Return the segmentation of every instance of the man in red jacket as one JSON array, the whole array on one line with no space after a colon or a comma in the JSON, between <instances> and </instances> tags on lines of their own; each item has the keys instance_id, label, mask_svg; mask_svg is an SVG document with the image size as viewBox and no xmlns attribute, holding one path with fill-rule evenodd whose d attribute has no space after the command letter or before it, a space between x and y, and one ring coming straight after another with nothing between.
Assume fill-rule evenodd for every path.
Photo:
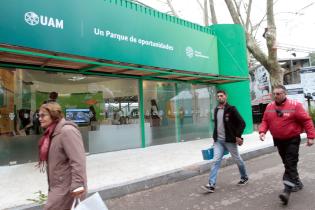
<instances>
[{"instance_id":1,"label":"man in red jacket","mask_svg":"<svg viewBox=\"0 0 315 210\"><path fill-rule=\"evenodd\" d=\"M312 120L308 114L304 109L301 103L286 98L286 87L279 85L274 88L273 95L275 100L269 104L266 109L259 130L260 138L263 142L266 132L269 130L273 136L274 144L277 148L285 168L285 171L283 176L284 190L279 196L284 205L288 203L291 192L295 192L302 189L303 185L299 177L297 168L299 153L299 146L301 141L300 134L305 130L307 134L307 146L311 146L314 144L315 132L314 126Z\"/></svg>"}]
</instances>

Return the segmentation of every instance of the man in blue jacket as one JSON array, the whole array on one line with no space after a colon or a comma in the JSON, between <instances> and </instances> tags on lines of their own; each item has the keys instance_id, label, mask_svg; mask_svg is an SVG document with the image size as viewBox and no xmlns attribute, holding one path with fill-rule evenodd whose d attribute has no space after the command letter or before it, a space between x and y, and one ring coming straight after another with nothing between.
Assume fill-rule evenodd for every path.
<instances>
[{"instance_id":1,"label":"man in blue jacket","mask_svg":"<svg viewBox=\"0 0 315 210\"><path fill-rule=\"evenodd\" d=\"M201 188L207 192L212 193L215 191L218 169L219 170L224 153L224 151L228 150L238 166L241 178L237 185L244 185L248 183L248 177L245 166L244 162L239 154L237 145L243 145L243 140L241 137L246 125L243 119L235 107L228 104L227 101L227 96L225 91L219 90L217 93L217 98L219 105L215 108L214 115L214 130L213 134L214 144L214 160L209 177L209 183Z\"/></svg>"}]
</instances>

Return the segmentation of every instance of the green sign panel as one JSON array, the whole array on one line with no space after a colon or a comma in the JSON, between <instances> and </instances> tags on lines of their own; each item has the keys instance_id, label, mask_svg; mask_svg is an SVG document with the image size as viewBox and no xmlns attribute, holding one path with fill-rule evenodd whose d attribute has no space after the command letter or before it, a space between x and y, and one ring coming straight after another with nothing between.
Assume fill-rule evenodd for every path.
<instances>
[{"instance_id":1,"label":"green sign panel","mask_svg":"<svg viewBox=\"0 0 315 210\"><path fill-rule=\"evenodd\" d=\"M217 41L215 36L166 20L121 5L108 0L92 0L88 1L82 0L56 0L52 1L42 0L2 0L0 10L0 43L8 44L71 54L116 61L167 68L197 72L218 74Z\"/></svg>"}]
</instances>

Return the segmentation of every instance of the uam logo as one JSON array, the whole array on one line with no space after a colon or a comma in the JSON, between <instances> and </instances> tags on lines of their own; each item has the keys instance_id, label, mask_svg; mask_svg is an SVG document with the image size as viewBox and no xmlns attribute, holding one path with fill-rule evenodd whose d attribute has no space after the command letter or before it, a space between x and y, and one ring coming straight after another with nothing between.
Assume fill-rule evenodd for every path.
<instances>
[{"instance_id":1,"label":"uam logo","mask_svg":"<svg viewBox=\"0 0 315 210\"><path fill-rule=\"evenodd\" d=\"M51 27L59 29L63 29L64 25L63 20L59 20L59 19L46 16L36 14L36 13L31 11L25 13L24 18L25 22L32 26L35 26L39 24L45 26Z\"/></svg>"},{"instance_id":2,"label":"uam logo","mask_svg":"<svg viewBox=\"0 0 315 210\"><path fill-rule=\"evenodd\" d=\"M185 49L187 57L192 58L194 55L194 49L193 51L192 47L188 47L190 46L186 47L186 51Z\"/></svg>"}]
</instances>

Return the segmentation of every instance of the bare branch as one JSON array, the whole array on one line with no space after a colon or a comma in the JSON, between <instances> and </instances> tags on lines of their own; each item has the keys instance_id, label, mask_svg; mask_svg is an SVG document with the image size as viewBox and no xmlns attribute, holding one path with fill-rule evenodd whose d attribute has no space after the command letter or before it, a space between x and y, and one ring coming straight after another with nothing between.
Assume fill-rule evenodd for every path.
<instances>
[{"instance_id":1,"label":"bare branch","mask_svg":"<svg viewBox=\"0 0 315 210\"><path fill-rule=\"evenodd\" d=\"M241 1L238 5L236 1L237 0L233 0L235 7L236 5L236 10L238 14L239 18L241 22L241 25L245 26L243 25L245 25L243 20L242 17L240 9Z\"/></svg>"},{"instance_id":2,"label":"bare branch","mask_svg":"<svg viewBox=\"0 0 315 210\"><path fill-rule=\"evenodd\" d=\"M247 32L249 30L250 18L251 10L252 0L249 0L249 3L246 14L247 14L245 29Z\"/></svg>"},{"instance_id":3,"label":"bare branch","mask_svg":"<svg viewBox=\"0 0 315 210\"><path fill-rule=\"evenodd\" d=\"M179 16L173 6L171 0L167 0L167 4L171 10L173 15L177 17L179 17Z\"/></svg>"},{"instance_id":4,"label":"bare branch","mask_svg":"<svg viewBox=\"0 0 315 210\"><path fill-rule=\"evenodd\" d=\"M148 5L137 0L132 0L130 1L140 5L147 7L151 9L155 9L154 8Z\"/></svg>"},{"instance_id":5,"label":"bare branch","mask_svg":"<svg viewBox=\"0 0 315 210\"><path fill-rule=\"evenodd\" d=\"M208 26L209 24L208 7L207 5L208 1L209 0L204 0L204 12L203 10L204 16L204 22L205 26Z\"/></svg>"},{"instance_id":6,"label":"bare branch","mask_svg":"<svg viewBox=\"0 0 315 210\"><path fill-rule=\"evenodd\" d=\"M268 59L266 55L261 49L256 41L250 34L246 33L247 45L247 47L249 51L255 58L258 61L267 69L268 65Z\"/></svg>"},{"instance_id":7,"label":"bare branch","mask_svg":"<svg viewBox=\"0 0 315 210\"><path fill-rule=\"evenodd\" d=\"M241 26L241 22L237 12L232 2L230 1L232 0L225 0L225 2L227 6L232 18L234 23L236 24L240 24Z\"/></svg>"},{"instance_id":8,"label":"bare branch","mask_svg":"<svg viewBox=\"0 0 315 210\"><path fill-rule=\"evenodd\" d=\"M209 4L211 16L212 24L217 24L218 22L216 16L215 9L214 8L214 4L213 0L209 0Z\"/></svg>"},{"instance_id":9,"label":"bare branch","mask_svg":"<svg viewBox=\"0 0 315 210\"><path fill-rule=\"evenodd\" d=\"M200 1L198 0L196 0L202 11L203 11L204 8L203 7Z\"/></svg>"}]
</instances>

